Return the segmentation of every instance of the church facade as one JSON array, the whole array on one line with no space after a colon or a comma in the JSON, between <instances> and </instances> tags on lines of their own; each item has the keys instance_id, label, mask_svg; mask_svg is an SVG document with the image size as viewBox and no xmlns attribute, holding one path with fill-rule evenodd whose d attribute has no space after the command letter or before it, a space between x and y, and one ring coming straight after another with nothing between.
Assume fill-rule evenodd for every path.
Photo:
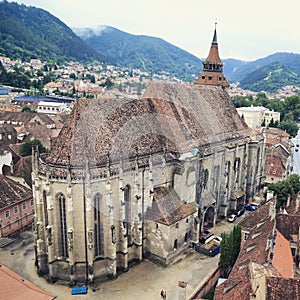
<instances>
[{"instance_id":1,"label":"church facade","mask_svg":"<svg viewBox=\"0 0 300 300\"><path fill-rule=\"evenodd\" d=\"M77 102L72 112L69 122L63 129L46 157L40 156L37 150L33 154L33 195L35 208L34 231L36 246L36 266L40 274L68 281L90 282L114 277L127 270L134 264L147 258L164 265L170 264L189 252L190 247L199 241L199 237L204 230L214 226L217 221L224 218L232 211L242 206L262 188L264 179L264 137L251 131L237 113L226 90L228 84L222 72L223 66L218 53L217 35L215 30L211 49L203 70L194 84L178 84L162 82L153 82L140 99L82 99Z\"/></svg>"}]
</instances>

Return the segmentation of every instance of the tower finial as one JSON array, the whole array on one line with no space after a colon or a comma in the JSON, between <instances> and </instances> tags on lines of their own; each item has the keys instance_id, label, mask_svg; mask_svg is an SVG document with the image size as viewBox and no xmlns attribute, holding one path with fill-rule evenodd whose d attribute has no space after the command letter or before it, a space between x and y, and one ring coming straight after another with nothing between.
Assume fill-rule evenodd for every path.
<instances>
[{"instance_id":1,"label":"tower finial","mask_svg":"<svg viewBox=\"0 0 300 300\"><path fill-rule=\"evenodd\" d=\"M213 39L212 43L218 44L217 43L217 33L216 29L217 25L217 19L215 22L215 26Z\"/></svg>"}]
</instances>

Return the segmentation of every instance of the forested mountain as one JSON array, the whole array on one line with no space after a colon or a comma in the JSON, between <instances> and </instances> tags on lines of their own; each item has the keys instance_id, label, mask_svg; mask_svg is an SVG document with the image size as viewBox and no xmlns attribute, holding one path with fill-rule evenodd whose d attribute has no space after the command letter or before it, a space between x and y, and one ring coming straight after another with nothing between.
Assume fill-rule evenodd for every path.
<instances>
[{"instance_id":1,"label":"forested mountain","mask_svg":"<svg viewBox=\"0 0 300 300\"><path fill-rule=\"evenodd\" d=\"M262 67L249 74L243 79L242 79L240 83L243 88L252 90L257 91L262 91L275 92L283 86L292 85L296 85L300 84L300 78L298 74L290 68L283 64L277 63L275 62L268 65Z\"/></svg>"},{"instance_id":2,"label":"forested mountain","mask_svg":"<svg viewBox=\"0 0 300 300\"><path fill-rule=\"evenodd\" d=\"M240 86L243 88L255 91L260 91L275 92L280 88L287 85L300 85L300 54L288 53L279 52L251 62L244 62L232 60L224 60L224 71L225 75L230 82L240 82ZM229 67L228 69L228 61L230 61Z\"/></svg>"},{"instance_id":3,"label":"forested mountain","mask_svg":"<svg viewBox=\"0 0 300 300\"><path fill-rule=\"evenodd\" d=\"M52 15L45 10L29 6L21 5L13 2L1 1L0 4L0 54L13 59L19 58L23 61L27 61L33 58L38 58L45 61L49 60L60 61L66 60L89 61L95 60L102 61L108 59L89 46L84 42L67 26L57 18Z\"/></svg>"},{"instance_id":4,"label":"forested mountain","mask_svg":"<svg viewBox=\"0 0 300 300\"><path fill-rule=\"evenodd\" d=\"M89 45L105 55L111 55L118 66L122 66L130 68L137 68L155 73L167 72L180 78L191 80L196 79L190 75L198 76L202 67L201 60L193 55L171 44L160 38L142 35L133 35L109 26L102 26L97 29L81 28L73 28L74 32L80 36Z\"/></svg>"},{"instance_id":5,"label":"forested mountain","mask_svg":"<svg viewBox=\"0 0 300 300\"><path fill-rule=\"evenodd\" d=\"M202 72L202 64L200 59L158 38L140 35L132 35L112 27L106 26L101 26L97 29L81 28L73 28L74 32L77 34L92 47L106 55L110 54L118 65L128 67L136 68L157 73L164 71L175 75L180 78L191 81ZM291 53L278 53L250 62L232 59L223 59L225 76L229 82L240 82L240 86L246 89L257 91L275 92L280 88L287 85L300 85L300 55Z\"/></svg>"},{"instance_id":6,"label":"forested mountain","mask_svg":"<svg viewBox=\"0 0 300 300\"><path fill-rule=\"evenodd\" d=\"M23 61L28 61L32 58L38 58L44 61L60 62L70 60L85 62L97 61L128 68L137 68L150 72L160 74L167 73L181 79L191 81L195 80L202 70L202 60L187 52L159 38L142 35L133 35L109 26L100 26L98 30L86 28L85 29L73 28L74 32L60 20L43 9L1 1L0 6L0 54L13 59L19 58ZM263 58L249 62L233 59L222 59L224 66L224 74L229 82L240 82L241 87L256 91L274 92L279 88L288 85L300 85L300 54L288 53L277 53Z\"/></svg>"}]
</instances>

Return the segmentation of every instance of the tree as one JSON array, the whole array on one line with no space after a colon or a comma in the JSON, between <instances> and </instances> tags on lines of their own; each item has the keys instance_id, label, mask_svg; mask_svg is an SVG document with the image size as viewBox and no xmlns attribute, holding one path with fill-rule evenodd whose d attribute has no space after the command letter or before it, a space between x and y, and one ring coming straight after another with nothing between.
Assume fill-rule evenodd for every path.
<instances>
[{"instance_id":1,"label":"tree","mask_svg":"<svg viewBox=\"0 0 300 300\"><path fill-rule=\"evenodd\" d=\"M40 140L36 139L32 140L29 140L24 143L20 146L20 152L21 156L28 156L32 154L32 148L34 148L38 147L38 149L40 153L44 153L48 151L47 150L42 144Z\"/></svg>"},{"instance_id":2,"label":"tree","mask_svg":"<svg viewBox=\"0 0 300 300\"><path fill-rule=\"evenodd\" d=\"M106 85L107 89L109 89L113 87L114 85L114 84L111 80L110 78L106 78L104 85L105 87Z\"/></svg>"},{"instance_id":3,"label":"tree","mask_svg":"<svg viewBox=\"0 0 300 300\"><path fill-rule=\"evenodd\" d=\"M76 79L76 75L73 71L72 74L71 72L69 76L70 78L75 80Z\"/></svg>"},{"instance_id":4,"label":"tree","mask_svg":"<svg viewBox=\"0 0 300 300\"><path fill-rule=\"evenodd\" d=\"M229 233L229 235L224 233L221 235L222 239L220 246L221 249L220 254L219 266L222 272L223 272L223 276L227 277L238 256L240 251L241 237L241 226L237 225L238 226L234 226L233 230Z\"/></svg>"},{"instance_id":5,"label":"tree","mask_svg":"<svg viewBox=\"0 0 300 300\"><path fill-rule=\"evenodd\" d=\"M275 123L273 118L272 117L269 123L268 127L275 128Z\"/></svg>"},{"instance_id":6,"label":"tree","mask_svg":"<svg viewBox=\"0 0 300 300\"><path fill-rule=\"evenodd\" d=\"M229 268L231 263L231 255L230 250L229 239L227 234L223 233L222 236L221 234L222 240L220 244L220 259L218 264L224 276L227 277L229 272L228 271Z\"/></svg>"},{"instance_id":7,"label":"tree","mask_svg":"<svg viewBox=\"0 0 300 300\"><path fill-rule=\"evenodd\" d=\"M269 190L273 190L275 195L277 196L276 208L278 209L285 206L285 205L287 201L288 197L294 197L300 190L300 176L296 174L291 174L286 180L278 181L279 182L269 184L268 187Z\"/></svg>"},{"instance_id":8,"label":"tree","mask_svg":"<svg viewBox=\"0 0 300 300\"><path fill-rule=\"evenodd\" d=\"M233 229L233 261L235 262L238 256L240 251L241 239L241 226L239 225L235 225Z\"/></svg>"},{"instance_id":9,"label":"tree","mask_svg":"<svg viewBox=\"0 0 300 300\"><path fill-rule=\"evenodd\" d=\"M22 108L21 112L25 112L36 113L36 110L30 108L30 107L26 105Z\"/></svg>"},{"instance_id":10,"label":"tree","mask_svg":"<svg viewBox=\"0 0 300 300\"><path fill-rule=\"evenodd\" d=\"M285 120L280 123L278 127L278 128L283 130L290 134L291 136L295 137L297 134L299 129L296 122L295 123L294 119L288 119L290 120Z\"/></svg>"}]
</instances>

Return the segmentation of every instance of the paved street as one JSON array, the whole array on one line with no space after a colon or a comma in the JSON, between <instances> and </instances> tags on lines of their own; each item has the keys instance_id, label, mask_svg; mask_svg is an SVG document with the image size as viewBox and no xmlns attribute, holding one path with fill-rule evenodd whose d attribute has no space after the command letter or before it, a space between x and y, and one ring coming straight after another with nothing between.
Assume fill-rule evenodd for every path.
<instances>
[{"instance_id":1,"label":"paved street","mask_svg":"<svg viewBox=\"0 0 300 300\"><path fill-rule=\"evenodd\" d=\"M195 252L185 259L175 264L165 267L160 266L148 261L146 261L132 268L126 273L122 274L114 280L102 283L95 287L95 292L90 288L87 295L80 295L72 296L70 288L56 283L52 285L47 282L36 274L34 263L33 239L31 231L23 231L20 235L12 244L0 250L0 262L47 291L57 296L57 300L68 299L87 299L124 300L140 299L147 300L160 300L160 289L164 289L168 292L167 299L172 300L185 299L185 291L187 296L186 299L193 294L194 290L212 274L218 265L219 255L212 258ZM223 231L230 231L234 225L225 221L221 221L215 228L211 229L216 235L220 235ZM188 284L186 291L182 288L178 287L178 281L186 281ZM26 241L25 246L22 246L22 240Z\"/></svg>"}]
</instances>

